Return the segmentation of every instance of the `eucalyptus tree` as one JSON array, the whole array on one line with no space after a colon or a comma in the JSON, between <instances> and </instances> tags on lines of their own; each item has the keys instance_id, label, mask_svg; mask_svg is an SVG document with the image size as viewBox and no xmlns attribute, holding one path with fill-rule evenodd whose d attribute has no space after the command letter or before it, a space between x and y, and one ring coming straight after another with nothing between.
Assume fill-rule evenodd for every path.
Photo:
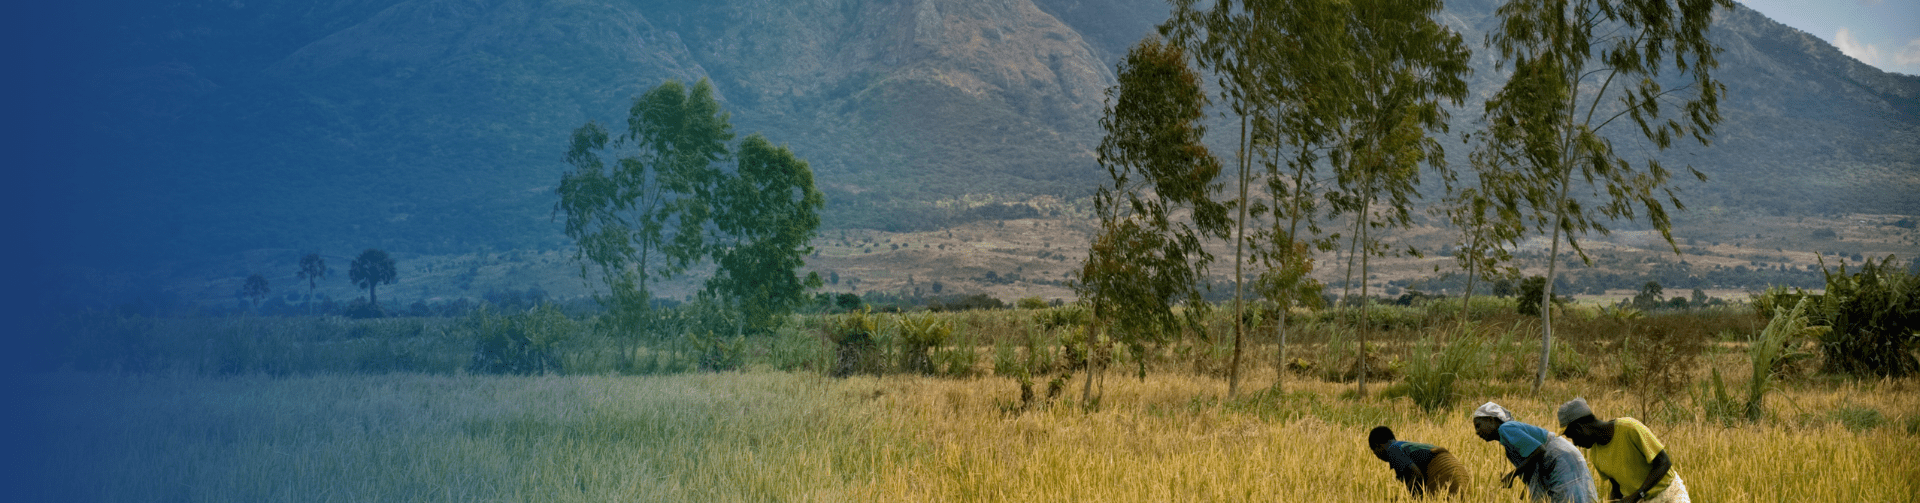
<instances>
[{"instance_id":1,"label":"eucalyptus tree","mask_svg":"<svg viewBox=\"0 0 1920 503\"><path fill-rule=\"evenodd\" d=\"M703 78L690 88L671 79L636 97L628 111L625 132L616 137L598 122L589 122L572 132L565 159L574 169L562 176L554 212L565 216L565 233L576 242L575 257L582 280L602 282L608 291L597 299L607 306L624 330L639 329L651 307L650 281L673 278L705 255L714 194L725 176L717 164L730 154L727 145L734 137L728 115L715 101L711 84Z\"/></svg>"},{"instance_id":2,"label":"eucalyptus tree","mask_svg":"<svg viewBox=\"0 0 1920 503\"><path fill-rule=\"evenodd\" d=\"M1447 198L1432 211L1444 218L1461 232L1452 256L1468 276L1462 298L1460 320L1462 326L1467 325L1476 281L1481 275L1508 278L1517 275L1518 269L1512 265L1511 250L1525 234L1525 223L1515 198L1510 193L1518 184L1503 178L1510 175L1494 166L1473 162L1476 177L1472 186L1461 187L1456 173L1447 173ZM1475 156L1475 161L1486 160Z\"/></svg>"},{"instance_id":3,"label":"eucalyptus tree","mask_svg":"<svg viewBox=\"0 0 1920 503\"><path fill-rule=\"evenodd\" d=\"M823 284L817 273L801 277L794 275L812 251L810 243L820 224L819 210L824 204L824 196L815 189L813 175L807 162L794 156L786 146L776 146L756 132L742 141L737 152L737 170L722 182L715 193L714 238L710 253L718 268L707 282L707 291L736 307L741 331L760 331L776 325L779 320L808 299L805 292Z\"/></svg>"},{"instance_id":4,"label":"eucalyptus tree","mask_svg":"<svg viewBox=\"0 0 1920 503\"><path fill-rule=\"evenodd\" d=\"M1333 211L1353 214L1353 243L1347 256L1351 263L1357 254L1360 267L1362 301L1358 393L1365 395L1367 367L1366 349L1369 259L1386 251L1373 231L1411 225L1411 200L1418 195L1416 188L1421 163L1441 172L1447 169L1441 146L1428 133L1446 131L1447 111L1440 106L1443 98L1457 105L1465 98L1468 50L1459 35L1433 19L1443 6L1439 0L1353 0L1345 3L1344 61L1336 62L1347 69L1347 85L1326 89L1326 98L1337 100L1327 119L1333 122L1335 147L1329 156L1338 188L1328 196Z\"/></svg>"},{"instance_id":5,"label":"eucalyptus tree","mask_svg":"<svg viewBox=\"0 0 1920 503\"><path fill-rule=\"evenodd\" d=\"M1486 141L1475 155L1514 171L1512 198L1527 207L1526 217L1537 232L1551 232L1546 286L1541 293L1542 306L1550 306L1563 243L1589 262L1578 237L1590 233L1609 233L1602 220L1647 220L1675 250L1667 207L1685 208L1668 185L1671 172L1655 156L1686 136L1706 146L1721 117L1717 105L1726 87L1712 77L1720 49L1706 37L1715 8L1732 9L1732 0L1510 0L1498 9L1499 27L1488 34L1488 45L1499 52L1500 69L1512 71L1506 83L1485 105ZM1542 345L1534 389L1543 386L1552 346L1552 309L1541 309ZM1654 148L1644 157L1617 150L1609 126L1627 136L1636 132ZM1574 193L1576 184L1590 189L1585 196ZM1705 176L1688 165L1686 169L1704 182Z\"/></svg>"},{"instance_id":6,"label":"eucalyptus tree","mask_svg":"<svg viewBox=\"0 0 1920 503\"><path fill-rule=\"evenodd\" d=\"M1284 365L1285 315L1294 298L1295 287L1314 283L1304 275L1311 270L1311 258L1298 253L1305 241L1295 237L1303 220L1317 236L1318 228L1312 225L1315 157L1327 134L1315 105L1330 104L1315 92L1326 89L1324 77L1342 72L1333 61L1340 61L1338 37L1343 29L1337 2L1285 0L1220 1L1204 7L1192 0L1175 0L1171 19L1159 29L1177 44L1192 49L1202 69L1214 72L1229 112L1240 121L1236 161L1238 191L1231 203L1234 210L1235 275L1234 311L1244 313L1244 267L1252 261L1267 266L1254 286L1281 307L1275 335L1280 351L1276 360ZM1244 316L1236 316L1233 353L1229 369L1229 394L1236 393L1246 331ZM1256 164L1265 168L1266 200L1256 200L1250 192ZM1248 221L1267 217L1271 225L1264 231ZM1283 170L1282 156L1292 159Z\"/></svg>"},{"instance_id":7,"label":"eucalyptus tree","mask_svg":"<svg viewBox=\"0 0 1920 503\"><path fill-rule=\"evenodd\" d=\"M1109 104L1100 122L1105 134L1098 148L1098 160L1110 176L1093 198L1100 226L1075 288L1092 306L1096 329L1087 335L1088 377L1082 399L1092 402L1094 340L1104 332L1138 350L1196 322L1206 306L1197 288L1212 257L1202 246L1203 237L1225 237L1230 224L1226 205L1211 199L1222 166L1201 142L1207 97L1199 74L1190 66L1186 52L1178 45L1150 38L1133 45L1118 67L1118 84L1107 91ZM1186 301L1184 313L1174 310L1174 303ZM1138 370L1144 379L1144 362Z\"/></svg>"}]
</instances>

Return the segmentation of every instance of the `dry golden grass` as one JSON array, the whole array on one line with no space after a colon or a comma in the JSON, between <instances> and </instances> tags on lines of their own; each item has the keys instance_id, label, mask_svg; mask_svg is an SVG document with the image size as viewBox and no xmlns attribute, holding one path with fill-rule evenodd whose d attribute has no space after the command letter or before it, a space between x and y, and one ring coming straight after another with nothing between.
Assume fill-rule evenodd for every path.
<instances>
[{"instance_id":1,"label":"dry golden grass","mask_svg":"<svg viewBox=\"0 0 1920 503\"><path fill-rule=\"evenodd\" d=\"M1474 477L1467 501L1518 501L1522 490L1496 487L1497 473L1508 468L1496 445L1473 438L1465 412L1480 401L1494 398L1529 422L1551 427L1551 410L1563 399L1585 394L1603 416L1620 415L1636 401L1595 381L1556 382L1538 396L1519 385L1490 386L1449 413L1423 414L1405 398L1340 399L1351 385L1290 380L1287 393L1256 393L1228 401L1221 380L1166 372L1140 380L1109 374L1098 410L1078 406L1079 380L1070 397L1024 412L1009 412L1018 388L1005 377L962 380L892 376L834 380L808 374L752 372L648 377L583 376L510 378L412 375L218 379L52 375L29 383L42 398L28 413L47 433L44 486L26 488L29 499L71 501L1389 501L1407 498L1386 467L1361 447L1366 429L1390 424L1401 437L1441 445L1457 453ZM1699 420L1643 418L1666 443L1697 501L1901 502L1920 494L1920 439L1914 431L1920 381L1805 383L1772 398L1773 418L1729 428ZM1868 409L1885 415L1880 424L1851 429L1831 411ZM1256 373L1248 382L1269 383L1273 375Z\"/></svg>"}]
</instances>

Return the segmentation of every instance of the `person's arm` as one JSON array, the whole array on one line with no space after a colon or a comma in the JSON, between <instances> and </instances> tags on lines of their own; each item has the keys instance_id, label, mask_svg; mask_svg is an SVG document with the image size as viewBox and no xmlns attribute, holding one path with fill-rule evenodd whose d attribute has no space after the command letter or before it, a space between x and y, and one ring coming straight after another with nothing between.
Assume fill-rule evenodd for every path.
<instances>
[{"instance_id":1,"label":"person's arm","mask_svg":"<svg viewBox=\"0 0 1920 503\"><path fill-rule=\"evenodd\" d=\"M1530 481L1532 472L1535 466L1541 463L1546 449L1541 447L1536 447L1533 451L1533 453L1529 455L1517 466L1513 472L1514 475Z\"/></svg>"},{"instance_id":2,"label":"person's arm","mask_svg":"<svg viewBox=\"0 0 1920 503\"><path fill-rule=\"evenodd\" d=\"M1388 446L1381 458L1387 462L1395 473L1396 478L1405 484L1411 495L1417 498L1422 495L1422 484L1424 480L1424 474L1420 468L1405 451L1397 447Z\"/></svg>"},{"instance_id":3,"label":"person's arm","mask_svg":"<svg viewBox=\"0 0 1920 503\"><path fill-rule=\"evenodd\" d=\"M1623 503L1636 503L1646 496L1646 493L1659 483L1671 469L1671 462L1666 451L1662 449L1652 460L1648 475L1643 485L1625 499Z\"/></svg>"}]
</instances>

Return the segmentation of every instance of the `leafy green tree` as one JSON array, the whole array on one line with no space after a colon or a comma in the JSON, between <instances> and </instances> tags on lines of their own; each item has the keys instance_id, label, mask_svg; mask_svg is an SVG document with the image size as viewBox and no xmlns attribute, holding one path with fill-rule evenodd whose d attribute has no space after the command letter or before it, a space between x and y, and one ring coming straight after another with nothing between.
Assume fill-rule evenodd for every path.
<instances>
[{"instance_id":1,"label":"leafy green tree","mask_svg":"<svg viewBox=\"0 0 1920 503\"><path fill-rule=\"evenodd\" d=\"M1500 277L1512 276L1518 272L1511 264L1512 257L1509 249L1524 235L1524 225L1514 204L1504 205L1500 198L1487 196L1482 187L1452 191L1441 211L1462 234L1453 256L1467 273L1467 281L1462 299L1461 324L1467 324L1476 278L1489 274ZM1499 296L1502 289L1496 283L1495 292ZM1506 283L1506 289L1510 294L1511 284Z\"/></svg>"},{"instance_id":2,"label":"leafy green tree","mask_svg":"<svg viewBox=\"0 0 1920 503\"><path fill-rule=\"evenodd\" d=\"M1224 237L1229 225L1226 206L1210 199L1222 166L1202 143L1205 95L1199 74L1192 69L1182 47L1151 38L1134 45L1119 65L1118 85L1107 90L1110 105L1100 123L1106 134L1098 149L1098 159L1109 175L1109 183L1098 188L1094 200L1100 224L1075 289L1091 304L1097 328L1086 338L1090 343L1103 333L1138 350L1196 320L1206 305L1198 291L1206 264L1213 258L1201 245L1204 236ZM1093 370L1090 366L1082 399L1091 403ZM1175 311L1174 302L1187 301L1185 313ZM1094 351L1084 352L1091 365Z\"/></svg>"},{"instance_id":3,"label":"leafy green tree","mask_svg":"<svg viewBox=\"0 0 1920 503\"><path fill-rule=\"evenodd\" d=\"M250 300L252 306L257 309L260 301L266 297L271 291L268 280L260 274L254 273L249 276L244 282L242 290L242 295Z\"/></svg>"},{"instance_id":4,"label":"leafy green tree","mask_svg":"<svg viewBox=\"0 0 1920 503\"><path fill-rule=\"evenodd\" d=\"M330 273L323 257L316 253L310 253L300 259L300 270L297 275L298 278L309 282L308 304L311 304L317 284L317 280L324 278Z\"/></svg>"},{"instance_id":5,"label":"leafy green tree","mask_svg":"<svg viewBox=\"0 0 1920 503\"><path fill-rule=\"evenodd\" d=\"M1354 215L1353 242L1347 259L1359 258L1363 319L1367 314L1370 257L1386 253L1374 230L1411 226L1411 199L1416 196L1420 163L1439 171L1447 170L1443 149L1428 133L1446 131L1447 112L1440 105L1442 98L1458 104L1465 98L1468 51L1459 35L1433 19L1443 6L1439 0L1356 0L1347 2L1343 13L1348 35L1343 41L1348 84L1326 92L1342 106L1323 117L1335 125L1335 145L1330 159L1339 189L1328 198L1334 212ZM1365 338L1371 324L1363 322L1360 336L1362 352L1357 391L1364 396L1366 380Z\"/></svg>"},{"instance_id":6,"label":"leafy green tree","mask_svg":"<svg viewBox=\"0 0 1920 503\"><path fill-rule=\"evenodd\" d=\"M397 276L396 262L383 250L371 248L364 250L350 265L349 277L351 282L369 292L369 304L378 309L377 294L376 289L378 285L395 283Z\"/></svg>"},{"instance_id":7,"label":"leafy green tree","mask_svg":"<svg viewBox=\"0 0 1920 503\"><path fill-rule=\"evenodd\" d=\"M616 137L595 121L574 130L565 159L575 169L562 176L555 212L565 215L565 233L576 242L575 256L582 279L592 282L596 277L608 290L595 298L607 306L624 330L640 329L649 312L652 297L648 282L675 277L708 252L707 233L713 199L724 177L718 163L729 155L727 144L734 138L728 116L715 101L711 84L703 79L690 88L671 79L637 97L629 109L626 132Z\"/></svg>"},{"instance_id":8,"label":"leafy green tree","mask_svg":"<svg viewBox=\"0 0 1920 503\"><path fill-rule=\"evenodd\" d=\"M1656 281L1646 282L1632 300L1633 307L1645 311L1652 310L1660 307L1663 300L1663 287Z\"/></svg>"},{"instance_id":9,"label":"leafy green tree","mask_svg":"<svg viewBox=\"0 0 1920 503\"><path fill-rule=\"evenodd\" d=\"M1653 155L1672 146L1676 137L1687 135L1705 146L1721 118L1717 105L1725 87L1712 76L1720 49L1706 36L1715 8L1733 8L1732 0L1510 0L1498 9L1499 26L1488 34L1488 45L1497 51L1501 68L1513 71L1505 84L1485 105L1485 141L1475 153L1484 163L1513 170L1516 187L1507 193L1530 208L1526 215L1536 230L1553 235L1542 299L1551 299L1562 243L1587 260L1577 238L1589 232L1608 233L1604 219L1646 219L1678 253L1671 235L1667 204L1684 208L1668 186L1669 170ZM1627 151L1652 151L1645 159L1631 162L1606 133L1610 126L1626 127L1626 117L1653 149L1632 148ZM1552 310L1542 309L1542 358L1534 388L1544 385L1552 344ZM1594 197L1575 197L1574 184L1591 186ZM1663 112L1678 110L1680 118L1663 118ZM1668 88L1676 72L1684 83ZM1688 170L1704 182L1705 177L1689 166Z\"/></svg>"},{"instance_id":10,"label":"leafy green tree","mask_svg":"<svg viewBox=\"0 0 1920 503\"><path fill-rule=\"evenodd\" d=\"M707 291L733 305L738 310L743 331L765 331L806 301L806 291L823 285L818 273L795 275L813 249L809 243L816 235L825 198L814 186L813 175L807 162L796 157L786 146L776 146L757 133L742 141L738 150L738 168L734 176L723 179L715 194L713 224L717 232L711 252L718 270L706 283Z\"/></svg>"}]
</instances>

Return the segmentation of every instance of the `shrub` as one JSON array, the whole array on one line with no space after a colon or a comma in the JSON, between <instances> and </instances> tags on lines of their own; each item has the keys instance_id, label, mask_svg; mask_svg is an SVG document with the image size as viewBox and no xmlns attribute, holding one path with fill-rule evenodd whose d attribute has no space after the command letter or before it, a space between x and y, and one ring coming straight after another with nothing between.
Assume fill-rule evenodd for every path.
<instances>
[{"instance_id":1,"label":"shrub","mask_svg":"<svg viewBox=\"0 0 1920 503\"><path fill-rule=\"evenodd\" d=\"M743 367L745 362L746 345L743 336L720 336L710 332L703 334L688 334L690 341L698 351L698 369L706 371L719 372L737 370Z\"/></svg>"},{"instance_id":2,"label":"shrub","mask_svg":"<svg viewBox=\"0 0 1920 503\"><path fill-rule=\"evenodd\" d=\"M1478 335L1468 330L1445 342L1437 341L1430 337L1418 340L1405 367L1408 394L1415 404L1428 412L1444 410L1452 406L1463 395L1458 382L1475 378L1488 366L1488 347Z\"/></svg>"},{"instance_id":3,"label":"shrub","mask_svg":"<svg viewBox=\"0 0 1920 503\"><path fill-rule=\"evenodd\" d=\"M1634 390L1640 401L1642 416L1649 416L1677 394L1686 391L1691 383L1690 371L1701 349L1701 341L1679 334L1666 327L1641 325L1632 328L1629 335L1620 342L1620 365L1619 384Z\"/></svg>"},{"instance_id":4,"label":"shrub","mask_svg":"<svg viewBox=\"0 0 1920 503\"><path fill-rule=\"evenodd\" d=\"M824 371L829 365L829 353L822 340L801 330L791 327L783 327L775 332L769 351L770 362L775 369L783 371Z\"/></svg>"},{"instance_id":5,"label":"shrub","mask_svg":"<svg viewBox=\"0 0 1920 503\"><path fill-rule=\"evenodd\" d=\"M929 350L945 345L953 330L951 323L927 313L900 317L898 324L898 334L902 347L900 367L903 371L925 374L934 374L936 369Z\"/></svg>"},{"instance_id":6,"label":"shrub","mask_svg":"<svg viewBox=\"0 0 1920 503\"><path fill-rule=\"evenodd\" d=\"M1783 365L1812 355L1797 350L1798 342L1806 337L1810 332L1807 327L1808 319L1805 313L1809 299L1802 297L1790 310L1777 313L1762 332L1751 342L1749 356L1752 369L1744 411L1744 416L1750 421L1757 421L1764 414L1763 401L1766 393L1773 388L1772 382L1781 371Z\"/></svg>"},{"instance_id":7,"label":"shrub","mask_svg":"<svg viewBox=\"0 0 1920 503\"><path fill-rule=\"evenodd\" d=\"M1895 257L1889 256L1878 264L1870 260L1864 261L1859 273L1848 275L1843 263L1837 273L1827 273L1826 294L1820 298L1821 308L1832 327L1822 339L1820 345L1828 371L1863 376L1905 377L1920 371L1920 363L1912 353L1920 339L1920 278L1895 265Z\"/></svg>"},{"instance_id":8,"label":"shrub","mask_svg":"<svg viewBox=\"0 0 1920 503\"><path fill-rule=\"evenodd\" d=\"M1876 428L1886 422L1886 418L1879 410L1869 407L1862 407L1850 406L1834 410L1831 414L1832 418L1851 430L1859 432Z\"/></svg>"},{"instance_id":9,"label":"shrub","mask_svg":"<svg viewBox=\"0 0 1920 503\"><path fill-rule=\"evenodd\" d=\"M843 315L837 316L828 328L830 337L836 348L836 362L831 373L834 377L844 377L857 373L879 373L879 349L875 337L877 330L877 321L866 311L856 311Z\"/></svg>"},{"instance_id":10,"label":"shrub","mask_svg":"<svg viewBox=\"0 0 1920 503\"><path fill-rule=\"evenodd\" d=\"M570 337L579 327L551 304L545 304L524 313L502 316L483 306L472 313L461 323L460 329L469 333L475 341L475 350L468 368L470 373L491 374L543 374L564 372L557 354L560 343Z\"/></svg>"},{"instance_id":11,"label":"shrub","mask_svg":"<svg viewBox=\"0 0 1920 503\"><path fill-rule=\"evenodd\" d=\"M1519 314L1526 316L1532 316L1536 317L1540 315L1540 301L1544 293L1547 279L1541 276L1531 276L1522 281L1516 307ZM1568 301L1565 296L1556 295L1553 299L1553 305L1562 306Z\"/></svg>"}]
</instances>

